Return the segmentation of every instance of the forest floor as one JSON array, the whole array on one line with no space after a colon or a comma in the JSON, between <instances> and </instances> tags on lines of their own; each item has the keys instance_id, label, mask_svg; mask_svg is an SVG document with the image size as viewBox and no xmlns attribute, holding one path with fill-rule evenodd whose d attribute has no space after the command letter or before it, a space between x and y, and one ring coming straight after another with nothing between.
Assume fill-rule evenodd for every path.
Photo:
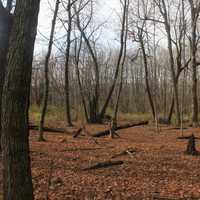
<instances>
[{"instance_id":1,"label":"forest floor","mask_svg":"<svg viewBox=\"0 0 200 200\"><path fill-rule=\"evenodd\" d=\"M31 131L30 137L31 147L32 173L33 177L35 200L46 200L47 192L50 200L106 200L110 199L119 200L134 200L153 199L172 200L183 199L187 200L192 199L200 199L200 156L189 156L184 154L187 141L183 140L177 140L177 137L181 135L180 131L166 127L161 127L161 133L156 133L155 127L149 125L147 126L135 127L118 131L120 138L112 139L108 137L99 138L95 139L97 143L88 136L81 136L75 139L72 134L45 133L46 142L37 142L38 135L37 131ZM93 170L82 170L92 165L107 160L120 160L124 162L122 165ZM107 125L88 125L86 129L93 133L105 129ZM184 135L189 135L192 133L200 137L200 129L195 129L189 128L184 131ZM132 154L127 154L113 158L111 157L127 149L131 148L135 150ZM197 149L200 149L200 142L197 141ZM2 183L2 176L0 182Z\"/></svg>"}]
</instances>

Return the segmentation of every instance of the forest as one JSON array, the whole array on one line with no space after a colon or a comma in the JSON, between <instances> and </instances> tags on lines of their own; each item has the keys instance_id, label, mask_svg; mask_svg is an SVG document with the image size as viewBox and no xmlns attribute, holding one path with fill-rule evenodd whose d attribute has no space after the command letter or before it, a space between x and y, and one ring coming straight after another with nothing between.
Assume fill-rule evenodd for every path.
<instances>
[{"instance_id":1,"label":"forest","mask_svg":"<svg viewBox=\"0 0 200 200\"><path fill-rule=\"evenodd\" d=\"M200 15L200 0L38 0L0 0L0 163L0 200L131 200L200 200L200 173L199 169L200 159L200 122L199 118L200 102Z\"/></svg>"}]
</instances>

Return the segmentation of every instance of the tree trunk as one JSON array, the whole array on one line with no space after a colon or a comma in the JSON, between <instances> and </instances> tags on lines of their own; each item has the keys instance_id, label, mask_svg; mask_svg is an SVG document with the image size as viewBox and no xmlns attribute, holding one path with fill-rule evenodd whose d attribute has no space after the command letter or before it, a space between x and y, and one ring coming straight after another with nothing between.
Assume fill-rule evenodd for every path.
<instances>
[{"instance_id":1,"label":"tree trunk","mask_svg":"<svg viewBox=\"0 0 200 200\"><path fill-rule=\"evenodd\" d=\"M196 70L197 64L196 60L197 46L197 32L196 34L197 28L197 23L199 15L200 9L200 2L195 2L192 0L188 0L190 5L191 23L191 33L190 46L191 58L192 76L192 123L194 127L198 126L198 104L197 85L197 68Z\"/></svg>"},{"instance_id":2,"label":"tree trunk","mask_svg":"<svg viewBox=\"0 0 200 200\"><path fill-rule=\"evenodd\" d=\"M82 87L80 75L79 66L80 53L82 45L82 36L80 39L80 43L78 49L77 48L77 42L76 40L75 47L75 57L76 73L77 79L80 92L81 98L81 100L83 105L85 116L87 122L88 124L89 120L87 109L87 106L84 96L83 88Z\"/></svg>"},{"instance_id":3,"label":"tree trunk","mask_svg":"<svg viewBox=\"0 0 200 200\"><path fill-rule=\"evenodd\" d=\"M192 24L192 31L191 48L191 58L192 76L192 123L194 127L198 126L198 105L197 88L197 77L196 60L196 28L196 24L193 23L195 23L193 19Z\"/></svg>"},{"instance_id":4,"label":"tree trunk","mask_svg":"<svg viewBox=\"0 0 200 200\"><path fill-rule=\"evenodd\" d=\"M60 0L57 0L56 3L54 14L52 22L52 25L51 30L49 43L48 50L47 54L45 58L45 64L44 69L45 77L44 94L44 98L43 100L42 111L39 126L39 136L38 140L41 141L45 141L43 134L43 130L44 124L46 113L48 101L49 87L49 62L51 54L53 42L55 28L57 15L58 13L59 6Z\"/></svg>"},{"instance_id":5,"label":"tree trunk","mask_svg":"<svg viewBox=\"0 0 200 200\"><path fill-rule=\"evenodd\" d=\"M7 53L9 45L10 29L11 31L12 21L12 17L6 9L1 4L0 7L0 139L1 137L1 116L2 108L1 104L3 88L5 75L5 69ZM1 146L0 144L0 148L1 150Z\"/></svg>"},{"instance_id":6,"label":"tree trunk","mask_svg":"<svg viewBox=\"0 0 200 200\"><path fill-rule=\"evenodd\" d=\"M67 122L68 126L73 126L71 118L70 107L69 89L69 59L70 55L71 39L72 22L71 4L71 0L68 0L68 23L67 40L67 44L65 56L66 57L65 64L65 106Z\"/></svg>"},{"instance_id":7,"label":"tree trunk","mask_svg":"<svg viewBox=\"0 0 200 200\"><path fill-rule=\"evenodd\" d=\"M29 134L28 123L28 117L29 101L33 53L35 39L37 27L37 23L40 0L30 0L22 1L18 0L15 9L13 25L10 38L10 47L9 47L5 82L3 90L2 107L2 139L1 137L4 172L3 186L4 184L4 200L34 200L33 191L30 160L29 151L29 142L28 138Z\"/></svg>"},{"instance_id":8,"label":"tree trunk","mask_svg":"<svg viewBox=\"0 0 200 200\"><path fill-rule=\"evenodd\" d=\"M125 33L124 31L126 23L126 9L124 9L123 12L121 28L120 41L120 49L117 62L116 69L114 76L114 79L112 84L109 90L108 96L107 96L104 104L99 115L99 119L102 120L105 114L107 109L113 93L115 88L116 83L117 81L120 68L121 60L123 56L124 46L124 39Z\"/></svg>"},{"instance_id":9,"label":"tree trunk","mask_svg":"<svg viewBox=\"0 0 200 200\"><path fill-rule=\"evenodd\" d=\"M149 102L151 108L153 119L156 120L156 117L154 105L150 89L149 82L148 70L148 66L146 54L144 45L143 40L142 36L141 38L140 36L140 45L142 50L143 60L145 71L145 78L146 88L148 96Z\"/></svg>"},{"instance_id":10,"label":"tree trunk","mask_svg":"<svg viewBox=\"0 0 200 200\"><path fill-rule=\"evenodd\" d=\"M171 106L170 104L170 109L167 119L168 123L171 124L172 114L173 116L174 104L174 94L172 97Z\"/></svg>"},{"instance_id":11,"label":"tree trunk","mask_svg":"<svg viewBox=\"0 0 200 200\"><path fill-rule=\"evenodd\" d=\"M114 110L113 122L111 128L111 137L113 137L113 134L117 126L117 116L119 107L119 103L122 89L123 85L123 80L124 66L126 59L127 46L128 28L128 16L129 4L129 0L126 0L124 1L123 12L126 14L122 16L126 19L123 20L122 29L124 37L123 41L120 41L124 43L121 43L121 45L123 48L123 52L122 61L120 61L121 65L121 69L120 80L118 91L116 102Z\"/></svg>"},{"instance_id":12,"label":"tree trunk","mask_svg":"<svg viewBox=\"0 0 200 200\"><path fill-rule=\"evenodd\" d=\"M177 122L176 122L178 126L180 125L181 121L180 108L179 103L178 86L178 81L176 80L176 76L174 66L174 62L172 46L172 41L170 29L170 26L167 21L166 22L165 26L168 38L168 47L170 59L170 66L171 70L172 78L174 93L174 97L176 112L176 118Z\"/></svg>"}]
</instances>

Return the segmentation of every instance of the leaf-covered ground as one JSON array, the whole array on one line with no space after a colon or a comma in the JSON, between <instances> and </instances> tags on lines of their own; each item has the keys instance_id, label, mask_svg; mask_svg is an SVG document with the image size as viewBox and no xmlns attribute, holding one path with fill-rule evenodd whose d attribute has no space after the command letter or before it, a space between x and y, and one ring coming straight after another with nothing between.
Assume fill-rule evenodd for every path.
<instances>
[{"instance_id":1,"label":"leaf-covered ground","mask_svg":"<svg viewBox=\"0 0 200 200\"><path fill-rule=\"evenodd\" d=\"M44 133L48 142L37 142L37 132L32 131L30 137L31 147L32 170L35 198L37 200L45 200L48 191L49 200L105 200L109 199L120 200L161 199L165 200L170 199L200 199L200 156L189 156L184 154L186 147L186 141L182 140L177 140L177 137L181 135L180 131L171 129L168 127L162 128L161 134L156 133L154 127L149 126L125 129L118 132L121 138L111 139L109 137L96 139L97 143L89 137L84 136L74 139L72 135L52 133ZM83 169L99 162L107 161L109 160L122 160L125 164L107 168L85 171ZM91 125L86 129L93 133L106 127L104 126L96 125ZM131 154L127 154L114 158L111 157L129 148L136 150ZM193 132L196 136L200 136L200 129L185 129L183 134L188 135ZM200 151L200 142L197 141L197 147ZM50 184L48 185L48 179Z\"/></svg>"}]
</instances>

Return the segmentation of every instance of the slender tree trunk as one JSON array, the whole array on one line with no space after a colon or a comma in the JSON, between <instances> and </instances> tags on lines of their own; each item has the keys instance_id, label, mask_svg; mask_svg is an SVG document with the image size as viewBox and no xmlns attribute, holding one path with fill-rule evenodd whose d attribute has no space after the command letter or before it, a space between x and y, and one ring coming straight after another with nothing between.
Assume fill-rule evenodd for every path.
<instances>
[{"instance_id":1,"label":"slender tree trunk","mask_svg":"<svg viewBox=\"0 0 200 200\"><path fill-rule=\"evenodd\" d=\"M117 62L116 69L114 76L114 79L109 91L108 96L107 96L104 104L101 110L99 118L102 119L104 116L108 107L110 101L117 81L120 67L122 56L123 58L124 44L124 39L125 33L124 31L126 23L126 9L123 10L122 23L121 27L120 42L120 49L118 58Z\"/></svg>"},{"instance_id":2,"label":"slender tree trunk","mask_svg":"<svg viewBox=\"0 0 200 200\"><path fill-rule=\"evenodd\" d=\"M122 90L123 84L124 64L125 65L127 49L127 45L128 29L128 16L129 4L129 0L124 0L123 11L124 14L125 12L125 16L123 13L123 17L126 19L123 19L122 29L124 37L124 39L120 42L124 42L120 44L123 48L122 56L122 60L120 61L121 69L120 80L119 87L117 95L116 103L115 103L113 119L111 125L111 138L115 137L114 136L114 133L116 129L117 125L117 116L119 107L119 103Z\"/></svg>"},{"instance_id":3,"label":"slender tree trunk","mask_svg":"<svg viewBox=\"0 0 200 200\"><path fill-rule=\"evenodd\" d=\"M178 86L178 80L176 83L176 77L175 66L173 54L172 39L171 33L171 29L169 17L169 13L167 9L166 2L167 1L163 0L159 1L159 3L155 0L154 1L155 3L158 7L163 18L166 32L167 36L168 47L169 57L170 66L172 81L173 83L174 95L176 110L176 115L177 125L180 125L181 121L181 118L179 104Z\"/></svg>"},{"instance_id":4,"label":"slender tree trunk","mask_svg":"<svg viewBox=\"0 0 200 200\"><path fill-rule=\"evenodd\" d=\"M168 113L167 121L170 125L171 124L172 114L173 116L174 104L174 96L173 94L170 106L169 115Z\"/></svg>"},{"instance_id":5,"label":"slender tree trunk","mask_svg":"<svg viewBox=\"0 0 200 200\"><path fill-rule=\"evenodd\" d=\"M29 134L28 121L28 117L29 101L33 53L35 39L37 28L37 23L40 0L29 0L23 1L17 0L16 6L14 16L15 16L10 38L10 45L8 53L8 57L5 81L3 90L2 107L2 136L1 141L2 145L4 176L3 180L4 188L4 200L34 200L31 173L31 169L29 151L29 142L28 138Z\"/></svg>"},{"instance_id":6,"label":"slender tree trunk","mask_svg":"<svg viewBox=\"0 0 200 200\"><path fill-rule=\"evenodd\" d=\"M78 49L77 48L77 42L76 40L75 49L75 59L76 73L78 84L80 92L82 104L83 104L83 108L84 110L85 116L87 123L89 123L89 119L87 110L87 106L84 96L84 94L81 82L79 67L79 63L80 55L82 44L82 36L80 39L80 43Z\"/></svg>"},{"instance_id":7,"label":"slender tree trunk","mask_svg":"<svg viewBox=\"0 0 200 200\"><path fill-rule=\"evenodd\" d=\"M176 75L174 66L175 66L174 62L172 46L172 41L170 29L170 24L169 26L167 19L165 25L165 26L167 34L168 40L168 46L170 61L170 65L172 77L173 86L174 92L174 96L176 112L176 118L177 122L176 122L178 126L180 125L181 121L180 108L179 103L178 86L178 81L176 79Z\"/></svg>"},{"instance_id":8,"label":"slender tree trunk","mask_svg":"<svg viewBox=\"0 0 200 200\"><path fill-rule=\"evenodd\" d=\"M140 45L142 50L143 60L145 71L145 80L147 92L150 105L152 113L153 119L156 120L156 117L154 105L150 89L149 82L148 70L148 66L146 54L144 45L143 40L142 36L141 38L140 36Z\"/></svg>"},{"instance_id":9,"label":"slender tree trunk","mask_svg":"<svg viewBox=\"0 0 200 200\"><path fill-rule=\"evenodd\" d=\"M71 118L70 100L69 95L69 59L70 55L71 39L72 23L72 19L71 6L71 0L68 0L68 23L67 40L67 44L65 56L66 57L65 64L65 106L67 122L68 126L73 126Z\"/></svg>"},{"instance_id":10,"label":"slender tree trunk","mask_svg":"<svg viewBox=\"0 0 200 200\"><path fill-rule=\"evenodd\" d=\"M52 24L49 43L47 54L45 58L45 62L44 71L45 76L44 93L43 102L41 116L39 126L39 136L38 140L41 141L45 141L43 134L43 130L45 119L48 102L49 88L49 62L51 54L53 42L54 34L56 23L57 15L58 13L60 0L57 0L56 2L54 14L52 22Z\"/></svg>"}]
</instances>

